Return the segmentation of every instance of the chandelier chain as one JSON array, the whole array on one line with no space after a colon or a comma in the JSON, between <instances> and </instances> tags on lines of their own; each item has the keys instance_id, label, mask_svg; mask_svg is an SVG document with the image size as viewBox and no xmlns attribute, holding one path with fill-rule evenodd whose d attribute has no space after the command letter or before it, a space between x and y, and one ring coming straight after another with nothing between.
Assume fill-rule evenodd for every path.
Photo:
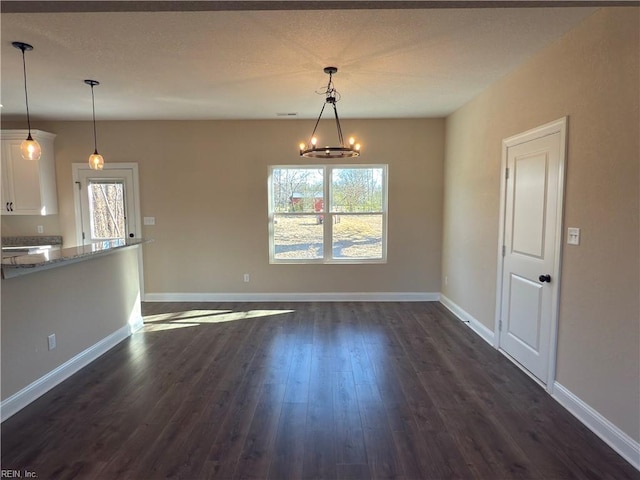
<instances>
[{"instance_id":1,"label":"chandelier chain","mask_svg":"<svg viewBox=\"0 0 640 480\"><path fill-rule=\"evenodd\" d=\"M340 122L338 115L337 108L335 103L333 103L333 107L337 126L338 139L340 144L340 146L344 147L344 142L343 135Z\"/></svg>"},{"instance_id":2,"label":"chandelier chain","mask_svg":"<svg viewBox=\"0 0 640 480\"><path fill-rule=\"evenodd\" d=\"M337 110L336 103L340 98L338 93L333 84L331 71L329 74L329 80L324 92L317 92L326 95L325 103L323 105L311 135L310 140L308 143L309 147L312 144L311 139L313 139L327 103L331 103L333 106L337 129L338 138L340 146L344 148L344 139Z\"/></svg>"},{"instance_id":3,"label":"chandelier chain","mask_svg":"<svg viewBox=\"0 0 640 480\"><path fill-rule=\"evenodd\" d=\"M321 110L320 114L318 117L316 122L312 133L310 139L308 143L308 145L311 145L312 144L312 140L315 135L320 120L322 116L326 103L324 103Z\"/></svg>"}]
</instances>

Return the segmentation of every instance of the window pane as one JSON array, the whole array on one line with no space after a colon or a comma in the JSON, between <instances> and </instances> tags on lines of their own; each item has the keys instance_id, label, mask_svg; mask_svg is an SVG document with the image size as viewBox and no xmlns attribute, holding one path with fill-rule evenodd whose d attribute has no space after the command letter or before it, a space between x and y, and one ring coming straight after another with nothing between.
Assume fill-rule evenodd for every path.
<instances>
[{"instance_id":1,"label":"window pane","mask_svg":"<svg viewBox=\"0 0 640 480\"><path fill-rule=\"evenodd\" d=\"M333 215L333 231L332 250L334 259L381 259L382 255L383 215Z\"/></svg>"},{"instance_id":2,"label":"window pane","mask_svg":"<svg viewBox=\"0 0 640 480\"><path fill-rule=\"evenodd\" d=\"M383 204L383 168L334 168L332 172L331 186L332 212L382 212Z\"/></svg>"},{"instance_id":3,"label":"window pane","mask_svg":"<svg viewBox=\"0 0 640 480\"><path fill-rule=\"evenodd\" d=\"M124 188L123 183L90 183L88 187L91 227L91 239L104 239L125 238Z\"/></svg>"},{"instance_id":4,"label":"window pane","mask_svg":"<svg viewBox=\"0 0 640 480\"><path fill-rule=\"evenodd\" d=\"M274 214L274 221L273 229L274 241L274 258L280 260L311 259L321 259L323 256L323 234L322 215L282 215Z\"/></svg>"},{"instance_id":5,"label":"window pane","mask_svg":"<svg viewBox=\"0 0 640 480\"><path fill-rule=\"evenodd\" d=\"M319 212L323 211L323 174L322 169L314 168L274 168L272 172L272 208L274 213L297 212Z\"/></svg>"}]
</instances>

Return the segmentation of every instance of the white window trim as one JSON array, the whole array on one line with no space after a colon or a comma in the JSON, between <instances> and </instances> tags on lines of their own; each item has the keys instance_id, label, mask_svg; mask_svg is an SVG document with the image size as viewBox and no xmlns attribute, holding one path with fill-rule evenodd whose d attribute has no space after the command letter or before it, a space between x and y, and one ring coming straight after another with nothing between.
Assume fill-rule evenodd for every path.
<instances>
[{"instance_id":1,"label":"white window trim","mask_svg":"<svg viewBox=\"0 0 640 480\"><path fill-rule=\"evenodd\" d=\"M293 164L289 165L270 165L268 171L268 188L269 264L381 264L387 263L388 213L388 164ZM325 205L323 228L323 257L316 259L275 259L274 232L273 228L274 222L272 179L273 171L277 169L318 169L323 170L323 198L328 199ZM332 169L344 169L355 168L365 169L370 168L380 168L383 172L382 212L359 212L355 213L349 212L330 212L331 174ZM382 219L382 257L374 259L362 258L332 259L333 216L337 214L344 216L380 215ZM293 216L314 215L312 211L287 214Z\"/></svg>"}]
</instances>

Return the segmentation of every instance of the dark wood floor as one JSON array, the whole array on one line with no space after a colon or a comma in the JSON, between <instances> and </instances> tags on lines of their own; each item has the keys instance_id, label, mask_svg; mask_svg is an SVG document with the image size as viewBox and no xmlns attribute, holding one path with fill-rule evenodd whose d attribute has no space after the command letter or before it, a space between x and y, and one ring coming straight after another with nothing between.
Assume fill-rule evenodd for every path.
<instances>
[{"instance_id":1,"label":"dark wood floor","mask_svg":"<svg viewBox=\"0 0 640 480\"><path fill-rule=\"evenodd\" d=\"M639 479L639 473L590 432L524 374L437 303L379 303L177 304L144 304L145 328L2 424L2 468L35 472L39 479L207 479L256 478L291 479L304 478L353 479L382 478L423 479L463 478L468 479Z\"/></svg>"}]
</instances>

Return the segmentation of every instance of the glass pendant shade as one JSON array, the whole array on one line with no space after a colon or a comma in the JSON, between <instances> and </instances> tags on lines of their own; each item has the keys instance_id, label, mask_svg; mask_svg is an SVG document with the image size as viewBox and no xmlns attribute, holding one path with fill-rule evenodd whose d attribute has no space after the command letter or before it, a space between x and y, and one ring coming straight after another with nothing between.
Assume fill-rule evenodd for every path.
<instances>
[{"instance_id":1,"label":"glass pendant shade","mask_svg":"<svg viewBox=\"0 0 640 480\"><path fill-rule=\"evenodd\" d=\"M41 155L41 148L38 142L32 138L29 133L27 140L26 138L21 144L21 154L23 159L28 160L36 161L40 159Z\"/></svg>"},{"instance_id":2,"label":"glass pendant shade","mask_svg":"<svg viewBox=\"0 0 640 480\"><path fill-rule=\"evenodd\" d=\"M90 155L89 160L88 162L91 169L96 170L102 170L104 166L104 160L102 156L103 155L98 154L97 151L94 154Z\"/></svg>"}]
</instances>

